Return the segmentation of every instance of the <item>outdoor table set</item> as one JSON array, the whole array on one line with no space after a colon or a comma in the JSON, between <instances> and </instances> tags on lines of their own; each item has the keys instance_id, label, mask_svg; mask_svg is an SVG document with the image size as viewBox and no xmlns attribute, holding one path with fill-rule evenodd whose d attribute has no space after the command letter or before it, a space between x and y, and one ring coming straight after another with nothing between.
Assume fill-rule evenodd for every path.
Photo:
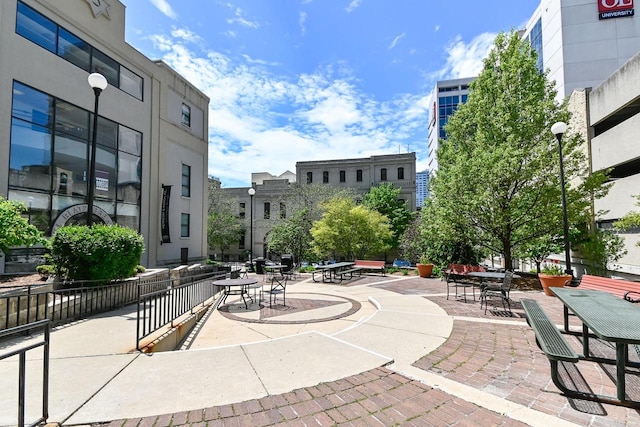
<instances>
[{"instance_id":1,"label":"outdoor table set","mask_svg":"<svg viewBox=\"0 0 640 427\"><path fill-rule=\"evenodd\" d=\"M255 291L259 285L257 285L257 280L252 278L250 279L236 278L238 279L226 279L216 280L212 282L212 285L223 288L223 295L220 304L224 304L229 295L240 295L244 303L246 309L248 308L247 297L253 303L256 296ZM254 289L254 297L252 298L249 293L249 289Z\"/></svg>"},{"instance_id":2,"label":"outdoor table set","mask_svg":"<svg viewBox=\"0 0 640 427\"><path fill-rule=\"evenodd\" d=\"M318 269L322 274L321 282L326 283L342 283L342 277L340 274L341 271L345 270L354 265L354 262L339 262L334 264L319 265L315 267L317 271ZM316 270L312 274L312 278L314 282L319 282L315 276Z\"/></svg>"}]
</instances>

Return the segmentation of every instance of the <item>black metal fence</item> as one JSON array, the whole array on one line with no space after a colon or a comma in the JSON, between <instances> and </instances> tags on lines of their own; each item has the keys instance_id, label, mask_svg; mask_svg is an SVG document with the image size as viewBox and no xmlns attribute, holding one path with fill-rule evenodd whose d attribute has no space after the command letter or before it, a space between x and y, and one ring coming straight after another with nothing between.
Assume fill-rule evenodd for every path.
<instances>
[{"instance_id":1,"label":"black metal fence","mask_svg":"<svg viewBox=\"0 0 640 427\"><path fill-rule=\"evenodd\" d=\"M137 349L140 350L141 341L153 333L167 325L175 326L174 322L186 313L193 313L197 307L202 306L215 295L215 290L211 283L215 279L222 278L231 273L223 272L209 272L205 273L184 276L151 283L141 284L138 288L137 335Z\"/></svg>"},{"instance_id":2,"label":"black metal fence","mask_svg":"<svg viewBox=\"0 0 640 427\"><path fill-rule=\"evenodd\" d=\"M54 325L70 322L103 312L140 302L140 296L158 291L158 300L163 304L168 304L159 298L163 290L174 294L174 299L168 312L172 313L187 310L185 307L193 301L199 301L197 295L203 292L205 287L198 291L192 290L171 290L183 284L188 284L214 277L223 276L230 271L221 271L209 266L200 266L196 268L185 268L163 271L157 274L105 284L103 282L89 281L57 282L13 288L3 288L0 294L0 330L3 330L47 319ZM153 316L157 316L154 308Z\"/></svg>"},{"instance_id":3,"label":"black metal fence","mask_svg":"<svg viewBox=\"0 0 640 427\"><path fill-rule=\"evenodd\" d=\"M44 353L43 357L42 382L42 412L41 417L28 425L33 426L46 422L48 415L49 380L50 332L51 322L48 320L42 320L37 322L0 331L0 341L9 339L27 334L29 336L33 330L40 329L44 329L44 334L36 341L28 341L22 345L18 345L9 352L0 355L0 361L15 356L19 356L18 394L17 426L21 427L25 426L26 392L26 352L42 346Z\"/></svg>"}]
</instances>

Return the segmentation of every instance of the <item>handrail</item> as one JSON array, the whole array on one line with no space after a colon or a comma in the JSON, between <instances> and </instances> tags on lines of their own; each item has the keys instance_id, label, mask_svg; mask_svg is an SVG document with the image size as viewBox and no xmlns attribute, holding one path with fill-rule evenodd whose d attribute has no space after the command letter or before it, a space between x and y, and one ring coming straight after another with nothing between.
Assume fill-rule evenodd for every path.
<instances>
[{"instance_id":1,"label":"handrail","mask_svg":"<svg viewBox=\"0 0 640 427\"><path fill-rule=\"evenodd\" d=\"M174 327L174 321L183 315L191 311L196 307L200 305L204 306L205 302L215 295L215 290L210 281L225 277L226 272L212 272L208 273L188 276L156 282L138 285L136 343L136 349L141 350L140 344L142 340L168 324Z\"/></svg>"},{"instance_id":2,"label":"handrail","mask_svg":"<svg viewBox=\"0 0 640 427\"><path fill-rule=\"evenodd\" d=\"M48 319L38 321L30 324L18 326L13 328L0 331L0 339L21 334L30 334L32 330L44 328L44 333L41 341L29 344L0 355L1 360L17 355L19 356L18 395L18 427L24 427L25 423L26 395L26 352L42 346L44 351L43 364L42 393L42 414L40 418L28 426L34 426L46 422L48 415L50 348L50 333L51 323Z\"/></svg>"}]
</instances>

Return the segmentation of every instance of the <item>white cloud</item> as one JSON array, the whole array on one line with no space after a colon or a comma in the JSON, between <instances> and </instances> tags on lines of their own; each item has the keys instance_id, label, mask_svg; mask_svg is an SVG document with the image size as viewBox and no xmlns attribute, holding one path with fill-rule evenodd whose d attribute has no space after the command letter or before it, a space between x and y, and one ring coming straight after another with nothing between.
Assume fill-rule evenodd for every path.
<instances>
[{"instance_id":1,"label":"white cloud","mask_svg":"<svg viewBox=\"0 0 640 427\"><path fill-rule=\"evenodd\" d=\"M307 17L307 16L306 12L300 12L299 17L299 21L298 21L302 35L304 35L306 31L306 27L305 25Z\"/></svg>"},{"instance_id":2,"label":"white cloud","mask_svg":"<svg viewBox=\"0 0 640 427\"><path fill-rule=\"evenodd\" d=\"M150 0L151 3L165 15L170 18L175 20L176 18L177 20L177 15L173 10L169 3L165 0Z\"/></svg>"},{"instance_id":3,"label":"white cloud","mask_svg":"<svg viewBox=\"0 0 640 427\"><path fill-rule=\"evenodd\" d=\"M235 13L235 18L233 18L227 19L227 23L232 24L238 24L242 26L248 27L256 29L260 27L259 23L250 21L244 18L243 15L244 11L240 8L236 8Z\"/></svg>"},{"instance_id":4,"label":"white cloud","mask_svg":"<svg viewBox=\"0 0 640 427\"><path fill-rule=\"evenodd\" d=\"M199 39L186 30L174 29L170 36L155 35L150 38L161 52L161 59L209 96L209 174L220 177L225 187L248 185L251 172L266 171L277 175L287 170L295 171L295 162L310 160L365 157L370 155L396 153L399 145L405 148L416 139L420 144L426 140L426 126L428 103L424 95L403 95L386 102L377 101L362 92L348 65L344 63L335 63L293 79L275 74L276 68L266 61L245 55L233 58L219 52L203 49ZM418 142L410 149L419 150Z\"/></svg>"},{"instance_id":5,"label":"white cloud","mask_svg":"<svg viewBox=\"0 0 640 427\"><path fill-rule=\"evenodd\" d=\"M405 37L406 35L406 33L402 33L394 38L394 39L388 48L390 50L394 48L399 41L401 39Z\"/></svg>"},{"instance_id":6,"label":"white cloud","mask_svg":"<svg viewBox=\"0 0 640 427\"><path fill-rule=\"evenodd\" d=\"M361 0L352 0L346 9L347 13L350 13L359 7L361 3Z\"/></svg>"},{"instance_id":7,"label":"white cloud","mask_svg":"<svg viewBox=\"0 0 640 427\"><path fill-rule=\"evenodd\" d=\"M483 65L483 59L486 58L492 47L496 36L496 33L484 33L477 36L467 44L458 36L446 47L447 57L447 61L444 69L439 72L442 78L460 78L477 76L481 72Z\"/></svg>"}]
</instances>

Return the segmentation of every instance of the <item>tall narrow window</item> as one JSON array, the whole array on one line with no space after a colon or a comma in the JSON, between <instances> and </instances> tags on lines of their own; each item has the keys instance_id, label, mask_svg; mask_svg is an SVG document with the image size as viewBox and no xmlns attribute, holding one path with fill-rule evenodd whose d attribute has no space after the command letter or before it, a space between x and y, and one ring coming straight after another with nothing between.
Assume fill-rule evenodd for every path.
<instances>
[{"instance_id":1,"label":"tall narrow window","mask_svg":"<svg viewBox=\"0 0 640 427\"><path fill-rule=\"evenodd\" d=\"M181 121L182 125L189 127L191 127L191 107L183 103L182 105L181 112Z\"/></svg>"},{"instance_id":2,"label":"tall narrow window","mask_svg":"<svg viewBox=\"0 0 640 427\"><path fill-rule=\"evenodd\" d=\"M307 172L306 177L307 184L311 184L313 181L313 173L311 172Z\"/></svg>"},{"instance_id":3,"label":"tall narrow window","mask_svg":"<svg viewBox=\"0 0 640 427\"><path fill-rule=\"evenodd\" d=\"M186 197L190 197L190 183L191 171L191 167L188 165L183 164L182 167L182 196Z\"/></svg>"},{"instance_id":4,"label":"tall narrow window","mask_svg":"<svg viewBox=\"0 0 640 427\"><path fill-rule=\"evenodd\" d=\"M404 178L404 169L403 167L399 167L397 171L397 179L399 180L403 180Z\"/></svg>"},{"instance_id":5,"label":"tall narrow window","mask_svg":"<svg viewBox=\"0 0 640 427\"><path fill-rule=\"evenodd\" d=\"M243 232L240 237L238 244L238 248L241 249L245 249L245 246L246 234L247 233Z\"/></svg>"},{"instance_id":6,"label":"tall narrow window","mask_svg":"<svg viewBox=\"0 0 640 427\"><path fill-rule=\"evenodd\" d=\"M240 202L242 203L239 203L239 217L240 219L244 219L246 215L246 205L244 202Z\"/></svg>"},{"instance_id":7,"label":"tall narrow window","mask_svg":"<svg viewBox=\"0 0 640 427\"><path fill-rule=\"evenodd\" d=\"M270 219L270 202L264 202L264 219Z\"/></svg>"},{"instance_id":8,"label":"tall narrow window","mask_svg":"<svg viewBox=\"0 0 640 427\"><path fill-rule=\"evenodd\" d=\"M387 179L387 170L386 168L382 168L380 172L380 180L382 181L386 181Z\"/></svg>"},{"instance_id":9,"label":"tall narrow window","mask_svg":"<svg viewBox=\"0 0 640 427\"><path fill-rule=\"evenodd\" d=\"M328 171L324 171L323 174L323 183L329 183L329 173Z\"/></svg>"},{"instance_id":10,"label":"tall narrow window","mask_svg":"<svg viewBox=\"0 0 640 427\"><path fill-rule=\"evenodd\" d=\"M357 169L359 170L356 170L356 181L358 182L362 182L363 180L363 171L361 169Z\"/></svg>"},{"instance_id":11,"label":"tall narrow window","mask_svg":"<svg viewBox=\"0 0 640 427\"><path fill-rule=\"evenodd\" d=\"M281 202L280 203L280 219L286 219L286 207L285 203Z\"/></svg>"},{"instance_id":12,"label":"tall narrow window","mask_svg":"<svg viewBox=\"0 0 640 427\"><path fill-rule=\"evenodd\" d=\"M181 237L189 237L190 235L190 214L182 213L181 216Z\"/></svg>"},{"instance_id":13,"label":"tall narrow window","mask_svg":"<svg viewBox=\"0 0 640 427\"><path fill-rule=\"evenodd\" d=\"M342 169L339 173L339 181L342 183L346 182L346 172L343 170Z\"/></svg>"}]
</instances>

